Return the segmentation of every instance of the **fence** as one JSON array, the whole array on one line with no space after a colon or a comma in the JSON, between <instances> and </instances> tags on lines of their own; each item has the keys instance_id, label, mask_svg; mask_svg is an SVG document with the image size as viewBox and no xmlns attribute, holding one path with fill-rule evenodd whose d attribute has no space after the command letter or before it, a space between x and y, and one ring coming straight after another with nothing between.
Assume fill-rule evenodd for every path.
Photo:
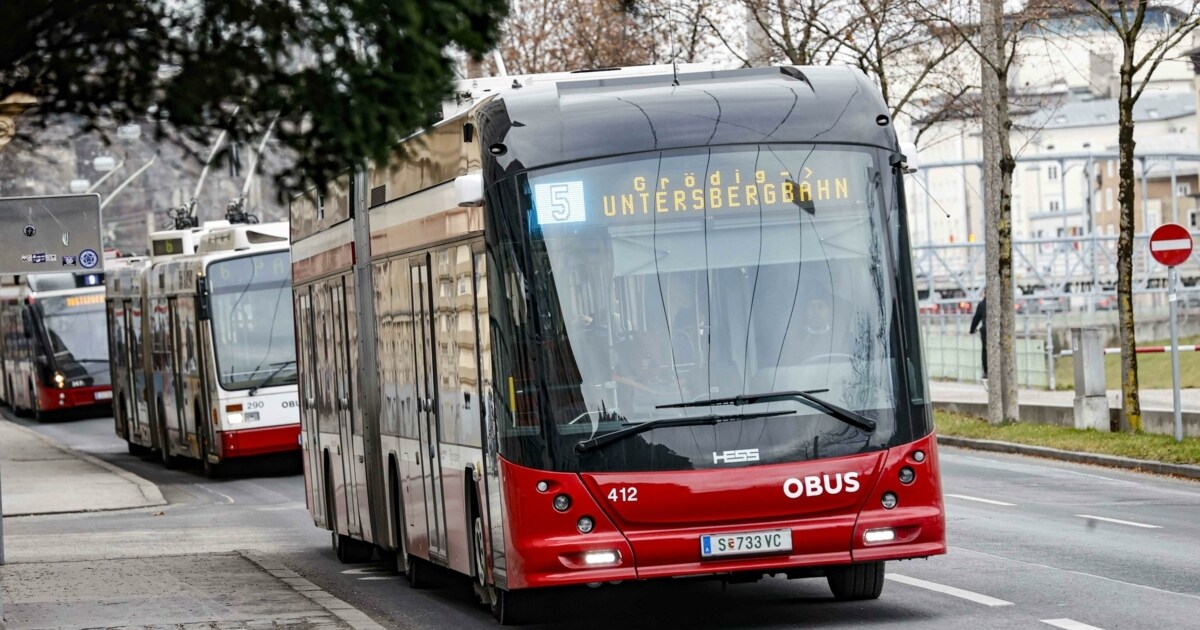
<instances>
[{"instance_id":1,"label":"fence","mask_svg":"<svg viewBox=\"0 0 1200 630\"><path fill-rule=\"evenodd\" d=\"M922 330L926 367L929 378L979 383L982 377L980 336L969 334L971 315L965 314L922 315ZM1016 355L1018 387L1026 388L1054 389L1053 373L1054 358L1051 328L1049 324L1039 330L1031 326L1031 316L1017 320L1018 333L1014 341Z\"/></svg>"}]
</instances>

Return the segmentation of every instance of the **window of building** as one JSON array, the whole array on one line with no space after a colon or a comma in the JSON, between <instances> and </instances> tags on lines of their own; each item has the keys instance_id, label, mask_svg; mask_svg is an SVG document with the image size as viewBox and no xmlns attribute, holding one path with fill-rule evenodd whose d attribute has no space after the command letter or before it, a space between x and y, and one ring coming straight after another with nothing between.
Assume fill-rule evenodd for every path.
<instances>
[{"instance_id":1,"label":"window of building","mask_svg":"<svg viewBox=\"0 0 1200 630\"><path fill-rule=\"evenodd\" d=\"M1110 187L1105 189L1105 210L1110 211L1114 210L1114 189Z\"/></svg>"},{"instance_id":2,"label":"window of building","mask_svg":"<svg viewBox=\"0 0 1200 630\"><path fill-rule=\"evenodd\" d=\"M1176 193L1178 197L1185 197L1191 194L1191 190L1190 183L1177 183Z\"/></svg>"},{"instance_id":3,"label":"window of building","mask_svg":"<svg viewBox=\"0 0 1200 630\"><path fill-rule=\"evenodd\" d=\"M1058 169L1057 165L1052 165L1047 168L1047 178L1050 180L1054 180L1058 178Z\"/></svg>"},{"instance_id":4,"label":"window of building","mask_svg":"<svg viewBox=\"0 0 1200 630\"><path fill-rule=\"evenodd\" d=\"M1115 176L1115 168L1116 160L1107 160L1107 175L1110 179Z\"/></svg>"},{"instance_id":5,"label":"window of building","mask_svg":"<svg viewBox=\"0 0 1200 630\"><path fill-rule=\"evenodd\" d=\"M1193 228L1197 227L1197 213L1194 211L1190 211L1188 214L1188 220L1189 226L1193 227Z\"/></svg>"},{"instance_id":6,"label":"window of building","mask_svg":"<svg viewBox=\"0 0 1200 630\"><path fill-rule=\"evenodd\" d=\"M1049 203L1049 211L1056 212L1060 210L1060 202L1057 200L1050 200Z\"/></svg>"}]
</instances>

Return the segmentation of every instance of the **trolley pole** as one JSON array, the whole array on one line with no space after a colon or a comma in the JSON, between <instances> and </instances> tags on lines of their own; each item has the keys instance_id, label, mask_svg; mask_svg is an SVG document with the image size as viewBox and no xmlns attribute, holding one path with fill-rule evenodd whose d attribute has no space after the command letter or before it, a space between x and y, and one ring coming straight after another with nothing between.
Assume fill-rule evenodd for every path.
<instances>
[{"instance_id":1,"label":"trolley pole","mask_svg":"<svg viewBox=\"0 0 1200 630\"><path fill-rule=\"evenodd\" d=\"M1168 267L1169 290L1169 298L1170 332L1173 391L1174 435L1177 442L1183 442L1183 430L1181 410L1180 373L1177 322L1177 296L1178 270L1177 266Z\"/></svg>"}]
</instances>

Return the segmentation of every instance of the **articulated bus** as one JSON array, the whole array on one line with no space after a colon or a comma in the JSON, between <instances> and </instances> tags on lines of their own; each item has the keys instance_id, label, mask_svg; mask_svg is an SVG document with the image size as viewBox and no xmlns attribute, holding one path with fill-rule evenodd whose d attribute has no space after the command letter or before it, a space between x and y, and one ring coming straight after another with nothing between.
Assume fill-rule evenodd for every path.
<instances>
[{"instance_id":1,"label":"articulated bus","mask_svg":"<svg viewBox=\"0 0 1200 630\"><path fill-rule=\"evenodd\" d=\"M505 88L464 87L460 109L404 143L390 163L367 165L325 193L299 196L291 206L293 273L308 507L317 525L331 530L339 559L360 562L380 549L419 587L435 564L472 577L475 591L502 623L517 623L551 587L687 576L749 582L765 576L824 577L838 600L874 599L881 594L885 561L934 556L946 552L937 452L919 338L901 174L910 170L878 90L856 69L792 67L673 74L670 67L501 80Z\"/></svg>"},{"instance_id":2,"label":"articulated bus","mask_svg":"<svg viewBox=\"0 0 1200 630\"><path fill-rule=\"evenodd\" d=\"M290 299L290 264L286 223L238 225L215 221L200 228L158 232L151 235L152 256L117 269L110 277L107 296L112 365L117 383L114 416L116 432L128 442L131 453L157 452L167 466L174 466L180 458L200 459L206 474L218 474L221 465L231 459L300 451L294 329Z\"/></svg>"},{"instance_id":3,"label":"articulated bus","mask_svg":"<svg viewBox=\"0 0 1200 630\"><path fill-rule=\"evenodd\" d=\"M68 273L6 277L0 285L0 357L0 392L7 403L19 414L27 414L39 419L69 411L102 411L112 402L106 338L97 332L104 326L104 273Z\"/></svg>"}]
</instances>

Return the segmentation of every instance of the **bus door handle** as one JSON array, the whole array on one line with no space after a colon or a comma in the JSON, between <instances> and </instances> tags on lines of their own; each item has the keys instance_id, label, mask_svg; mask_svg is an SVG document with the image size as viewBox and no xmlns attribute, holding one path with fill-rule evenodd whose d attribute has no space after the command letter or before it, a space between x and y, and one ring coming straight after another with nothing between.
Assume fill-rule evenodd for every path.
<instances>
[{"instance_id":1,"label":"bus door handle","mask_svg":"<svg viewBox=\"0 0 1200 630\"><path fill-rule=\"evenodd\" d=\"M338 406L339 410L349 410L349 400L345 397L339 397L337 403L338 401Z\"/></svg>"}]
</instances>

